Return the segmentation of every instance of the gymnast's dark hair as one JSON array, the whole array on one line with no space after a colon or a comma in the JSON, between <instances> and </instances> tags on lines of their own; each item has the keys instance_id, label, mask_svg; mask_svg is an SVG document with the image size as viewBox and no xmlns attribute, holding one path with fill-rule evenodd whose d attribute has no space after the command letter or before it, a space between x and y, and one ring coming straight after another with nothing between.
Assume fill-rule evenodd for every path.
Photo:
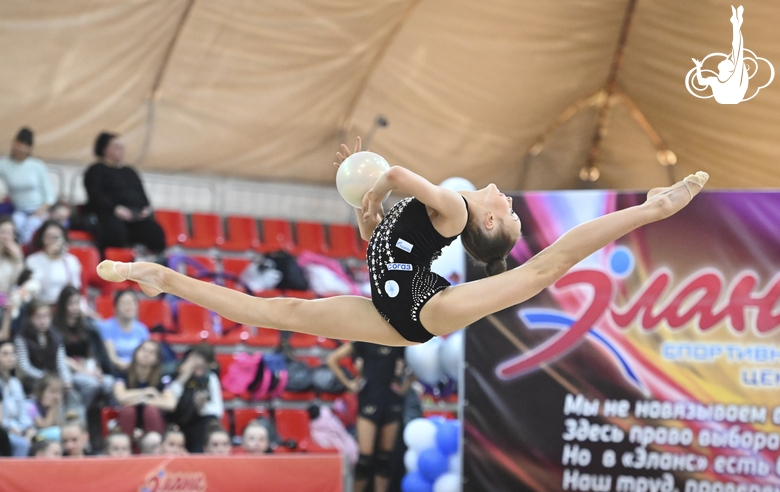
<instances>
[{"instance_id":1,"label":"gymnast's dark hair","mask_svg":"<svg viewBox=\"0 0 780 492\"><path fill-rule=\"evenodd\" d=\"M510 236L500 229L490 233L483 229L476 220L469 220L461 236L462 242L465 249L471 258L479 265L483 267L487 276L494 276L507 270L506 258L516 243Z\"/></svg>"},{"instance_id":2,"label":"gymnast's dark hair","mask_svg":"<svg viewBox=\"0 0 780 492\"><path fill-rule=\"evenodd\" d=\"M94 154L98 157L104 157L104 153L105 149L110 143L114 139L118 137L118 135L113 133L103 131L99 134L96 139L94 146Z\"/></svg>"}]
</instances>

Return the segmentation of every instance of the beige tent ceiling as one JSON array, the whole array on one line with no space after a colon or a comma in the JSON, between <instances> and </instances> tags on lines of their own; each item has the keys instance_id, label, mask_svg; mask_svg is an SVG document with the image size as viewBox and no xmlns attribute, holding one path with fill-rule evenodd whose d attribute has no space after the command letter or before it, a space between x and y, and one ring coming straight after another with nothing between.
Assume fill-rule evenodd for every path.
<instances>
[{"instance_id":1,"label":"beige tent ceiling","mask_svg":"<svg viewBox=\"0 0 780 492\"><path fill-rule=\"evenodd\" d=\"M11 137L22 124L36 130L36 154L52 161L90 162L93 138L103 129L124 133L129 161L146 170L206 173L290 181L332 183L334 173L330 165L339 142L370 133L378 114L390 121L388 127L376 129L369 147L395 164L404 165L436 182L450 176L464 176L480 186L492 181L506 189L547 189L584 187L578 173L588 162L600 109L588 105L550 133L537 156L527 153L568 107L606 87L630 0L70 0L66 1L0 0L0 138ZM720 105L712 99L697 99L688 93L683 80L693 61L713 52L731 51L730 3L718 0L636 0L615 87L603 115L604 135L591 162L601 172L597 187L644 188L666 184L671 177L655 156L659 147L677 155L674 177L705 169L716 187L780 187L780 80L775 81L751 100L737 105ZM742 31L746 47L780 67L780 1L746 0ZM659 136L655 144L640 123L643 116ZM754 79L769 80L765 65Z\"/></svg>"}]
</instances>

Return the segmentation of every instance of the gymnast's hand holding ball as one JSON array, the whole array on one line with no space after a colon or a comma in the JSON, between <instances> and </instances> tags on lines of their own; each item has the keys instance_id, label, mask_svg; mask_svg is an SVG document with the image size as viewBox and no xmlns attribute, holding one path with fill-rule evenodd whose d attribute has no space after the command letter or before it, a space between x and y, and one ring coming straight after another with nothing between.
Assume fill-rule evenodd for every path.
<instances>
[{"instance_id":1,"label":"gymnast's hand holding ball","mask_svg":"<svg viewBox=\"0 0 780 492\"><path fill-rule=\"evenodd\" d=\"M346 145L342 144L342 152L337 153L338 162L333 164L338 170L336 178L337 189L344 200L350 205L362 211L364 222L371 218L376 218L378 222L383 216L382 202L390 195L390 190L382 197L378 197L374 191L376 185L380 179L390 168L386 160L377 154L367 151L361 151L361 141L359 136L356 142L355 150L351 153Z\"/></svg>"}]
</instances>

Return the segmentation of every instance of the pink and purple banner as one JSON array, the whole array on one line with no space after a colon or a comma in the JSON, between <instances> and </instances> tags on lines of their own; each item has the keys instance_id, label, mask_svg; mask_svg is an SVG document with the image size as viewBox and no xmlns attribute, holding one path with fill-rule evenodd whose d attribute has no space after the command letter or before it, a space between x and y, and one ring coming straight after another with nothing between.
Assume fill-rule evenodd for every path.
<instances>
[{"instance_id":1,"label":"pink and purple banner","mask_svg":"<svg viewBox=\"0 0 780 492\"><path fill-rule=\"evenodd\" d=\"M483 319L467 330L464 423L464 490L519 491L592 490L613 491L748 492L780 491L780 192L704 192L675 217L641 228L586 259L550 288L522 304ZM601 191L532 193L514 197L514 206L523 224L524 239L513 252L514 267L536 254L574 226L598 216L644 202L644 195Z\"/></svg>"}]
</instances>

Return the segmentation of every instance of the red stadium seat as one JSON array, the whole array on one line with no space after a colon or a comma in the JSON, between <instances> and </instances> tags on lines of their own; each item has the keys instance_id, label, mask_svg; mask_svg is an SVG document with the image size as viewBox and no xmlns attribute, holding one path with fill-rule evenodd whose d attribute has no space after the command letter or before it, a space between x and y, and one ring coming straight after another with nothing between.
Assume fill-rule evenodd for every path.
<instances>
[{"instance_id":1,"label":"red stadium seat","mask_svg":"<svg viewBox=\"0 0 780 492\"><path fill-rule=\"evenodd\" d=\"M150 328L160 325L169 331L175 329L171 308L168 302L160 299L143 299L139 301L139 313L138 317L141 322Z\"/></svg>"},{"instance_id":2,"label":"red stadium seat","mask_svg":"<svg viewBox=\"0 0 780 492\"><path fill-rule=\"evenodd\" d=\"M187 240L187 231L185 217L183 213L179 211L167 210L155 210L154 215L155 219L164 230L166 238L166 244L169 246L180 244Z\"/></svg>"},{"instance_id":3,"label":"red stadium seat","mask_svg":"<svg viewBox=\"0 0 780 492\"><path fill-rule=\"evenodd\" d=\"M106 319L110 318L114 316L113 296L100 295L95 300L95 310L102 318Z\"/></svg>"},{"instance_id":4,"label":"red stadium seat","mask_svg":"<svg viewBox=\"0 0 780 492\"><path fill-rule=\"evenodd\" d=\"M248 216L227 216L227 230L228 238L219 246L221 250L232 251L247 251L257 249L260 245L259 233L256 219Z\"/></svg>"},{"instance_id":5,"label":"red stadium seat","mask_svg":"<svg viewBox=\"0 0 780 492\"><path fill-rule=\"evenodd\" d=\"M315 222L310 222L302 221L295 224L296 238L296 247L293 253L298 254L304 251L308 251L323 255L327 253L328 247L325 238L325 230L323 224Z\"/></svg>"},{"instance_id":6,"label":"red stadium seat","mask_svg":"<svg viewBox=\"0 0 780 492\"><path fill-rule=\"evenodd\" d=\"M292 251L296 248L293 239L292 227L289 221L282 219L262 219L262 241L257 250L263 253L267 253L280 250Z\"/></svg>"},{"instance_id":7,"label":"red stadium seat","mask_svg":"<svg viewBox=\"0 0 780 492\"><path fill-rule=\"evenodd\" d=\"M215 214L205 213L194 213L190 215L191 230L192 234L182 244L185 248L202 249L206 249L219 246L225 242L222 221L221 217Z\"/></svg>"},{"instance_id":8,"label":"red stadium seat","mask_svg":"<svg viewBox=\"0 0 780 492\"><path fill-rule=\"evenodd\" d=\"M222 269L224 273L239 277L241 274L252 261L244 258L222 258ZM225 286L231 288L236 288L237 285L235 281L225 279Z\"/></svg>"},{"instance_id":9,"label":"red stadium seat","mask_svg":"<svg viewBox=\"0 0 780 492\"><path fill-rule=\"evenodd\" d=\"M293 439L299 442L308 440L310 436L309 425L310 418L308 412L302 409L286 409L280 408L275 410L275 420L277 431L280 437L285 440L289 439Z\"/></svg>"},{"instance_id":10,"label":"red stadium seat","mask_svg":"<svg viewBox=\"0 0 780 492\"><path fill-rule=\"evenodd\" d=\"M103 287L104 281L98 277L96 270L97 266L100 261L100 255L97 249L93 246L69 246L69 252L77 257L82 266L81 279L83 292L87 286Z\"/></svg>"},{"instance_id":11,"label":"red stadium seat","mask_svg":"<svg viewBox=\"0 0 780 492\"><path fill-rule=\"evenodd\" d=\"M311 348L316 347L318 340L317 336L301 333L296 332L291 334L289 341L291 347L296 349Z\"/></svg>"},{"instance_id":12,"label":"red stadium seat","mask_svg":"<svg viewBox=\"0 0 780 492\"><path fill-rule=\"evenodd\" d=\"M245 428L251 421L260 417L269 418L269 414L267 410L262 408L237 408L234 412L235 435L238 436L242 435Z\"/></svg>"},{"instance_id":13,"label":"red stadium seat","mask_svg":"<svg viewBox=\"0 0 780 492\"><path fill-rule=\"evenodd\" d=\"M172 334L167 336L166 340L171 343L194 344L206 339L213 337L213 322L211 314L208 310L195 304L181 302L178 306L178 318L177 322L179 330L177 334Z\"/></svg>"},{"instance_id":14,"label":"red stadium seat","mask_svg":"<svg viewBox=\"0 0 780 492\"><path fill-rule=\"evenodd\" d=\"M133 249L129 248L119 248L109 247L104 250L105 259L122 262L132 262L134 259L134 253Z\"/></svg>"},{"instance_id":15,"label":"red stadium seat","mask_svg":"<svg viewBox=\"0 0 780 492\"><path fill-rule=\"evenodd\" d=\"M327 254L334 258L348 258L352 257L359 258L361 254L358 244L359 236L354 226L343 224L333 224L329 226L329 236L330 242Z\"/></svg>"},{"instance_id":16,"label":"red stadium seat","mask_svg":"<svg viewBox=\"0 0 780 492\"><path fill-rule=\"evenodd\" d=\"M95 241L94 236L90 233L86 231L74 230L68 230L68 237L69 241L73 243L78 242L83 242L92 243Z\"/></svg>"}]
</instances>

